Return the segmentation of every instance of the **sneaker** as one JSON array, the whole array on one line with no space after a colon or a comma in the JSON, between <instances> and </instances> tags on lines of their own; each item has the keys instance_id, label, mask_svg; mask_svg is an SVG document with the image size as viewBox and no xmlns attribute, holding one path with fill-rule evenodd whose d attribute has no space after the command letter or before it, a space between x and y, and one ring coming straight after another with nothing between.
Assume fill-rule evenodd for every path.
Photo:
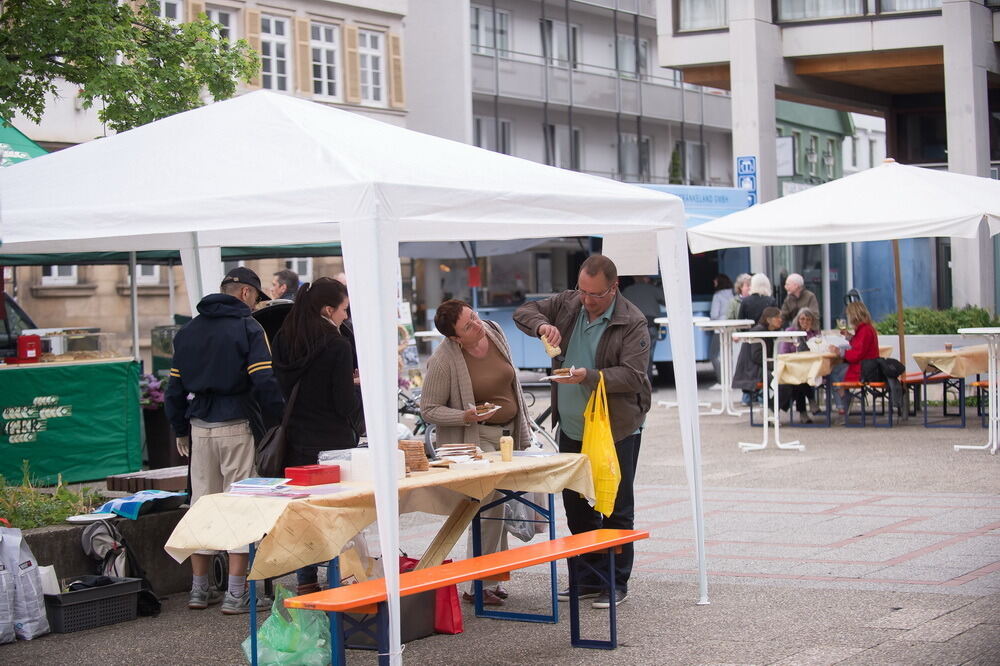
<instances>
[{"instance_id":1,"label":"sneaker","mask_svg":"<svg viewBox=\"0 0 1000 666\"><path fill-rule=\"evenodd\" d=\"M606 609L610 607L610 593L606 591L600 594L592 603L592 607L596 609ZM615 604L616 607L627 599L627 592L619 588L615 592L616 599Z\"/></svg>"},{"instance_id":2,"label":"sneaker","mask_svg":"<svg viewBox=\"0 0 1000 666\"><path fill-rule=\"evenodd\" d=\"M800 411L799 414L800 422L802 423L809 424L813 423L811 416L808 411Z\"/></svg>"},{"instance_id":3,"label":"sneaker","mask_svg":"<svg viewBox=\"0 0 1000 666\"><path fill-rule=\"evenodd\" d=\"M600 589L584 587L579 590L578 598L581 599L593 598L597 597L602 593ZM570 591L568 587L559 591L557 596L560 602L568 602L570 599Z\"/></svg>"},{"instance_id":4,"label":"sneaker","mask_svg":"<svg viewBox=\"0 0 1000 666\"><path fill-rule=\"evenodd\" d=\"M221 607L221 613L228 615L236 615L250 613L250 600L249 589L243 595L236 597L227 591ZM264 595L257 595L257 612L269 610L274 600Z\"/></svg>"},{"instance_id":5,"label":"sneaker","mask_svg":"<svg viewBox=\"0 0 1000 666\"><path fill-rule=\"evenodd\" d=\"M500 597L492 590L488 589L483 589L483 606L500 606L504 605L504 600ZM468 592L463 592L463 600L467 603L474 603L475 599L474 595Z\"/></svg>"},{"instance_id":6,"label":"sneaker","mask_svg":"<svg viewBox=\"0 0 1000 666\"><path fill-rule=\"evenodd\" d=\"M213 587L209 587L204 589L192 589L190 593L188 604L188 609L201 610L205 609L209 606L217 604L221 602L223 598L223 593Z\"/></svg>"},{"instance_id":7,"label":"sneaker","mask_svg":"<svg viewBox=\"0 0 1000 666\"><path fill-rule=\"evenodd\" d=\"M500 584L498 584L493 591L494 594L501 599L506 600L509 596L507 590Z\"/></svg>"},{"instance_id":8,"label":"sneaker","mask_svg":"<svg viewBox=\"0 0 1000 666\"><path fill-rule=\"evenodd\" d=\"M717 384L712 385L708 390L717 391L721 391L723 386L719 383L715 383Z\"/></svg>"}]
</instances>

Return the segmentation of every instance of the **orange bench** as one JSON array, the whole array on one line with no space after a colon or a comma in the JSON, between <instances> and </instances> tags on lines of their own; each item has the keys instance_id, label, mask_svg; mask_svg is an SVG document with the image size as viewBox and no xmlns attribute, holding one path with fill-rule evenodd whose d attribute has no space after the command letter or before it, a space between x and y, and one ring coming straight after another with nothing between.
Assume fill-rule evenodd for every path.
<instances>
[{"instance_id":1,"label":"orange bench","mask_svg":"<svg viewBox=\"0 0 1000 666\"><path fill-rule=\"evenodd\" d=\"M840 381L832 383L833 389L842 389L852 396L859 398L861 405L861 424L850 424L845 413L845 427L865 427L867 423L867 401L870 396L872 403L871 418L873 427L892 427L894 410L889 393L889 387L887 382ZM877 417L878 413L875 404L877 399L882 399L885 411L888 415L887 423L879 425Z\"/></svg>"},{"instance_id":2,"label":"orange bench","mask_svg":"<svg viewBox=\"0 0 1000 666\"><path fill-rule=\"evenodd\" d=\"M616 604L610 603L610 641L579 639L579 601L574 584L577 564L573 558L587 553L607 551L609 555L608 581L611 586L614 580L614 554L625 544L648 538L648 531L600 529L444 564L400 574L400 597L408 596L469 581L484 580L507 580L511 571L568 558L570 577L571 644L575 647L614 649L617 645ZM388 664L388 616L386 603L387 595L384 578L328 589L287 599L283 604L289 608L324 611L330 614L332 665L337 666L345 663L343 636L342 613L349 612L375 614L379 662Z\"/></svg>"},{"instance_id":3,"label":"orange bench","mask_svg":"<svg viewBox=\"0 0 1000 666\"><path fill-rule=\"evenodd\" d=\"M913 407L910 414L915 416L918 406L922 409L923 413L924 426L932 428L943 427L965 427L966 417L964 402L965 382L964 378L952 376L946 373L929 371L931 372L913 372L900 376L899 380L904 389L913 392ZM957 424L930 423L927 406L927 394L925 386L932 385L943 385L943 416L947 418L955 415L948 413L948 391L953 389L958 397L959 405L959 411L957 415L961 421Z\"/></svg>"}]
</instances>

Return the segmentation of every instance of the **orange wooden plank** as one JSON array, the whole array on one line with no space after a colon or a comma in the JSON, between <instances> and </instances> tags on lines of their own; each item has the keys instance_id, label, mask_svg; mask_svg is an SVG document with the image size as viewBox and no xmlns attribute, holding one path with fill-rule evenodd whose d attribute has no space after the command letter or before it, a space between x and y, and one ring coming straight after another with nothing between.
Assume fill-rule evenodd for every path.
<instances>
[{"instance_id":1,"label":"orange wooden plank","mask_svg":"<svg viewBox=\"0 0 1000 666\"><path fill-rule=\"evenodd\" d=\"M601 529L508 550L400 574L400 596L406 596L474 580L488 579L516 570L596 551L619 547L625 544L647 538L650 533L640 530L619 530ZM387 597L384 579L377 579L291 598L284 601L286 607L337 612L343 612L384 601Z\"/></svg>"}]
</instances>

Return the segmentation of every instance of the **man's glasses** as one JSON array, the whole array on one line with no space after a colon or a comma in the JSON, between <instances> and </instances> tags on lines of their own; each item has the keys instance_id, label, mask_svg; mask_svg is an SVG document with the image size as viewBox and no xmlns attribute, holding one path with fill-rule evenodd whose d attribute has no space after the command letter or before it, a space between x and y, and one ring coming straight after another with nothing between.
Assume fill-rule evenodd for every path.
<instances>
[{"instance_id":1,"label":"man's glasses","mask_svg":"<svg viewBox=\"0 0 1000 666\"><path fill-rule=\"evenodd\" d=\"M588 297L594 299L602 299L606 297L611 294L615 287L617 283L613 283L607 290L602 293L598 294L585 291L579 288L579 284L575 287L575 291L582 297L580 298Z\"/></svg>"}]
</instances>

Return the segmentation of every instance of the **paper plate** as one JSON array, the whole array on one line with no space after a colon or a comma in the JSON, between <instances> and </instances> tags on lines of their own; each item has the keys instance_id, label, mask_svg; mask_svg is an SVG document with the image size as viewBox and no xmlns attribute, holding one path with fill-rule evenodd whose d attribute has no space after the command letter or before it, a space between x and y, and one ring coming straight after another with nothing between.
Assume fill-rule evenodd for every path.
<instances>
[{"instance_id":1,"label":"paper plate","mask_svg":"<svg viewBox=\"0 0 1000 666\"><path fill-rule=\"evenodd\" d=\"M81 514L67 517L65 522L76 523L87 523L119 517L113 513L102 513Z\"/></svg>"}]
</instances>

